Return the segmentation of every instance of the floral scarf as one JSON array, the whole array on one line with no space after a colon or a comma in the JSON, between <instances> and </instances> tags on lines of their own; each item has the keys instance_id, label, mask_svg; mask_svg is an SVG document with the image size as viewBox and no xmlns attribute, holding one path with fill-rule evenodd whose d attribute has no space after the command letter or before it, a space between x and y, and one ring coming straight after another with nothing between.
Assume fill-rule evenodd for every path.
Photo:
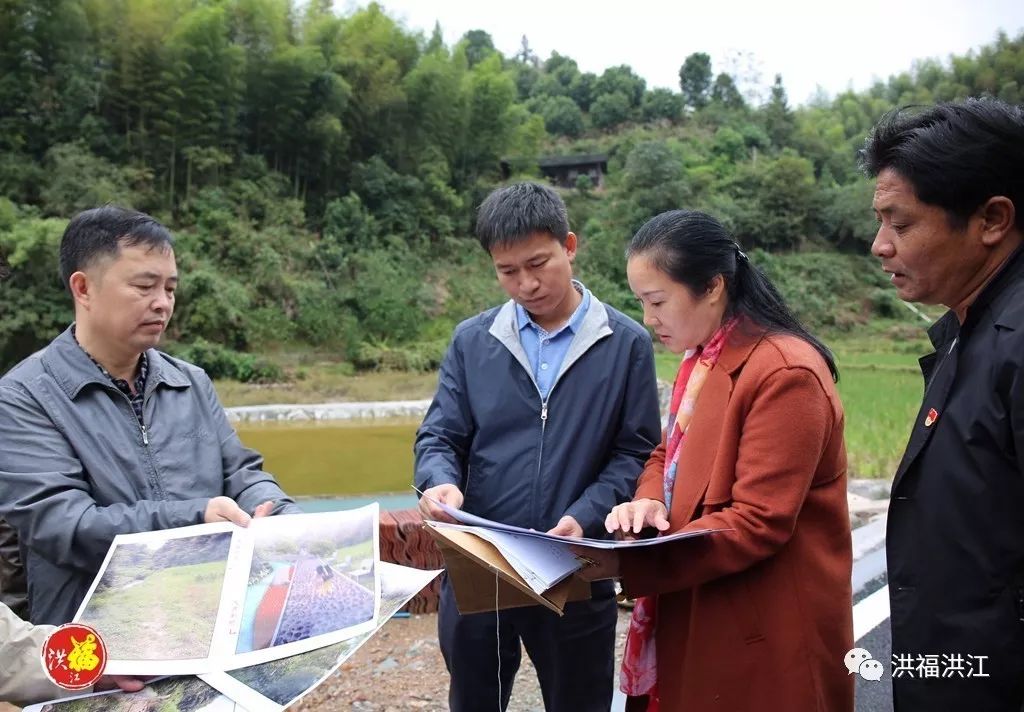
<instances>
[{"instance_id":1,"label":"floral scarf","mask_svg":"<svg viewBox=\"0 0 1024 712\"><path fill-rule=\"evenodd\" d=\"M671 512L671 503L681 447L695 411L697 400L709 373L716 364L728 337L737 321L734 317L722 325L705 345L685 354L674 382L667 429L663 482L665 507ZM648 712L657 712L659 708L656 680L657 672L654 634L657 620L657 596L646 596L636 600L627 637L620 677L620 689L629 696L649 696Z\"/></svg>"}]
</instances>

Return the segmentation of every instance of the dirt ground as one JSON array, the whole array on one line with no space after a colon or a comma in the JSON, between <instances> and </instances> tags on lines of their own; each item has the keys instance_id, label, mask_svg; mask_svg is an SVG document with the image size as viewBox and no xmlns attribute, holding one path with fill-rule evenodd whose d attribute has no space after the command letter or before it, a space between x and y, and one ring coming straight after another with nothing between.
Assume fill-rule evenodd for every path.
<instances>
[{"instance_id":1,"label":"dirt ground","mask_svg":"<svg viewBox=\"0 0 1024 712\"><path fill-rule=\"evenodd\" d=\"M360 712L402 712L406 710L418 710L442 712L448 709L447 700L448 674L439 650L436 631L436 614L427 614L391 620L328 679L312 692L289 709L298 712L324 712L336 710L354 710ZM523 662L515 681L508 711L513 712L543 712L544 707L536 677L528 657L524 653ZM621 655L629 619L629 610L620 609L616 650Z\"/></svg>"}]
</instances>

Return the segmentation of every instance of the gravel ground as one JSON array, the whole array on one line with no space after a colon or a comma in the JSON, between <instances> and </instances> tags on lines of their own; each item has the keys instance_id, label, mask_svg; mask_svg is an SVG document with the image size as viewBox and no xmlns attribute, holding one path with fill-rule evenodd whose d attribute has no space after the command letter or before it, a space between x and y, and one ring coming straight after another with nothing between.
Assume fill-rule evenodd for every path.
<instances>
[{"instance_id":1,"label":"gravel ground","mask_svg":"<svg viewBox=\"0 0 1024 712\"><path fill-rule=\"evenodd\" d=\"M399 712L412 709L441 712L448 709L447 700L448 674L439 650L436 632L436 614L427 614L391 620L328 679L301 701L289 708L298 712L324 712L336 710L355 710L359 712ZM524 654L523 663L514 683L509 712L543 712L544 708L539 686L528 656ZM617 656L621 656L630 611L620 608L618 624Z\"/></svg>"}]
</instances>

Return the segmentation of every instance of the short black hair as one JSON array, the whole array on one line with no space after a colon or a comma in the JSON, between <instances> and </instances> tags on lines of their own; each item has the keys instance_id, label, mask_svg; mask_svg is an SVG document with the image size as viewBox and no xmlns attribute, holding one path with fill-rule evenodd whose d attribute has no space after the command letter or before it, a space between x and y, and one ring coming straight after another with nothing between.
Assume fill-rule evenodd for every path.
<instances>
[{"instance_id":1,"label":"short black hair","mask_svg":"<svg viewBox=\"0 0 1024 712\"><path fill-rule=\"evenodd\" d=\"M107 205L78 213L71 219L62 236L59 257L60 278L67 289L71 275L88 267L99 258L118 255L120 248L140 245L152 248L168 250L173 248L173 238L169 230L154 218L144 213L113 205Z\"/></svg>"},{"instance_id":2,"label":"short black hair","mask_svg":"<svg viewBox=\"0 0 1024 712\"><path fill-rule=\"evenodd\" d=\"M868 137L859 158L863 170L873 178L886 169L893 170L912 185L919 201L943 208L956 225L963 226L977 209L993 196L1005 196L1014 203L1018 229L1024 225L1024 109L992 98L975 98L962 101L942 103L930 108L907 106L889 112L881 118Z\"/></svg>"},{"instance_id":3,"label":"short black hair","mask_svg":"<svg viewBox=\"0 0 1024 712\"><path fill-rule=\"evenodd\" d=\"M566 206L557 192L550 187L531 182L523 182L496 189L482 203L477 213L476 234L481 245L489 254L495 246L507 246L523 241L538 232L548 232L564 246L567 239L569 228Z\"/></svg>"}]
</instances>

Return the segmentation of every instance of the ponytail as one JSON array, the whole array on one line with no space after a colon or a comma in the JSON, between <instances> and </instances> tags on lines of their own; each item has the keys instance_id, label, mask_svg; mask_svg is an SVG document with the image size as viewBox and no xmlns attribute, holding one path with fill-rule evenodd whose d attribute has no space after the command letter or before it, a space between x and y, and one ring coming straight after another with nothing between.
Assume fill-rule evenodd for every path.
<instances>
[{"instance_id":1,"label":"ponytail","mask_svg":"<svg viewBox=\"0 0 1024 712\"><path fill-rule=\"evenodd\" d=\"M772 332L788 333L803 339L816 349L825 361L834 380L838 383L839 373L833 354L827 346L808 331L791 311L780 293L760 268L750 262L746 254L736 245L736 266L734 278L727 281L732 312L747 317Z\"/></svg>"}]
</instances>

